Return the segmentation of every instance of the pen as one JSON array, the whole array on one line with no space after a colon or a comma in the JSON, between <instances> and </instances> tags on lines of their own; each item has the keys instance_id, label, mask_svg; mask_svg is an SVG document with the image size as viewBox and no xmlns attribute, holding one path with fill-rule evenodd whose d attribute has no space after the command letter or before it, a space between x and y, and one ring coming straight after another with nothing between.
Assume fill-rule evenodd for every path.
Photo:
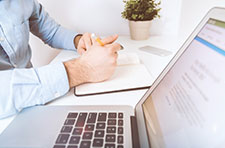
<instances>
[{"instance_id":1,"label":"pen","mask_svg":"<svg viewBox=\"0 0 225 148\"><path fill-rule=\"evenodd\" d=\"M93 38L102 46L104 46L104 44L98 36L97 38L93 32L91 35L92 39Z\"/></svg>"}]
</instances>

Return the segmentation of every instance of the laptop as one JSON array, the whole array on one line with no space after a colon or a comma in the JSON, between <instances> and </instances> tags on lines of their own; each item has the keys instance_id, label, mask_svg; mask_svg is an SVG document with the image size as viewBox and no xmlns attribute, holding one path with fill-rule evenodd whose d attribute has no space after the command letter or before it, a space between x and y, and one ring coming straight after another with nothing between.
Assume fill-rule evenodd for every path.
<instances>
[{"instance_id":1,"label":"laptop","mask_svg":"<svg viewBox=\"0 0 225 148\"><path fill-rule=\"evenodd\" d=\"M7 148L85 148L93 147L114 148L131 148L166 147L170 148L209 147L225 147L225 119L224 115L225 111L225 8L212 8L201 22L151 87L136 106L135 108L127 106L41 106L24 109L12 122L0 136L0 148Z\"/></svg>"}]
</instances>

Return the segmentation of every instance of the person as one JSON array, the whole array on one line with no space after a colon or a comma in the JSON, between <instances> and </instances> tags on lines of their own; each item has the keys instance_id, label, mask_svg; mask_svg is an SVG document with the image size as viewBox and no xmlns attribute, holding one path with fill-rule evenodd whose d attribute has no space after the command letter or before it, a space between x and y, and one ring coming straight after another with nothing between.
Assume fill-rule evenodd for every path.
<instances>
[{"instance_id":1,"label":"person","mask_svg":"<svg viewBox=\"0 0 225 148\"><path fill-rule=\"evenodd\" d=\"M103 46L99 45L93 38L92 40L90 33L86 33L81 35L64 28L55 22L48 14L37 0L0 0L0 80L0 118L4 118L16 114L24 108L36 105L42 105L54 99L64 95L73 87L88 82L98 82L106 80L112 75L116 67L117 51L121 48L119 44L114 42L118 37L118 35L110 36L101 40L105 45ZM70 60L65 62L59 62L54 64L50 64L39 68L33 68L31 61L31 49L29 43L29 32L30 32L37 36L46 44L50 45L51 47L75 51L75 47L78 53L82 55L79 58Z\"/></svg>"}]
</instances>

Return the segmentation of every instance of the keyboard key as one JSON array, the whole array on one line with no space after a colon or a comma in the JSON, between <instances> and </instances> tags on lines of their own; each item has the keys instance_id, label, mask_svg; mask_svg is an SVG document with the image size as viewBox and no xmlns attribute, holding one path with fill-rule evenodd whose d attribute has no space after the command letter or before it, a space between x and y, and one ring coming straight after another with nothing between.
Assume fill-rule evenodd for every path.
<instances>
[{"instance_id":1,"label":"keyboard key","mask_svg":"<svg viewBox=\"0 0 225 148\"><path fill-rule=\"evenodd\" d=\"M115 144L105 144L105 148L115 148Z\"/></svg>"},{"instance_id":2,"label":"keyboard key","mask_svg":"<svg viewBox=\"0 0 225 148\"><path fill-rule=\"evenodd\" d=\"M123 118L123 113L119 113L118 116L119 118Z\"/></svg>"},{"instance_id":3,"label":"keyboard key","mask_svg":"<svg viewBox=\"0 0 225 148\"><path fill-rule=\"evenodd\" d=\"M94 147L102 147L103 145L103 139L94 139L93 146Z\"/></svg>"},{"instance_id":4,"label":"keyboard key","mask_svg":"<svg viewBox=\"0 0 225 148\"><path fill-rule=\"evenodd\" d=\"M78 144L80 140L80 137L78 136L72 136L70 139L69 144Z\"/></svg>"},{"instance_id":5,"label":"keyboard key","mask_svg":"<svg viewBox=\"0 0 225 148\"><path fill-rule=\"evenodd\" d=\"M56 144L66 144L70 135L68 134L59 134L59 135L56 141Z\"/></svg>"},{"instance_id":6,"label":"keyboard key","mask_svg":"<svg viewBox=\"0 0 225 148\"><path fill-rule=\"evenodd\" d=\"M117 148L124 148L123 145L118 145Z\"/></svg>"},{"instance_id":7,"label":"keyboard key","mask_svg":"<svg viewBox=\"0 0 225 148\"><path fill-rule=\"evenodd\" d=\"M78 146L76 145L71 145L67 146L67 148L78 148Z\"/></svg>"},{"instance_id":8,"label":"keyboard key","mask_svg":"<svg viewBox=\"0 0 225 148\"><path fill-rule=\"evenodd\" d=\"M91 144L91 141L82 141L80 145L80 148L90 148Z\"/></svg>"},{"instance_id":9,"label":"keyboard key","mask_svg":"<svg viewBox=\"0 0 225 148\"><path fill-rule=\"evenodd\" d=\"M56 145L52 148L65 148L65 145Z\"/></svg>"},{"instance_id":10,"label":"keyboard key","mask_svg":"<svg viewBox=\"0 0 225 148\"><path fill-rule=\"evenodd\" d=\"M87 123L95 123L96 121L97 113L89 113L89 114L88 118Z\"/></svg>"},{"instance_id":11,"label":"keyboard key","mask_svg":"<svg viewBox=\"0 0 225 148\"><path fill-rule=\"evenodd\" d=\"M107 127L107 133L116 133L116 127Z\"/></svg>"},{"instance_id":12,"label":"keyboard key","mask_svg":"<svg viewBox=\"0 0 225 148\"><path fill-rule=\"evenodd\" d=\"M92 139L93 133L91 132L86 132L84 133L82 138L85 139Z\"/></svg>"},{"instance_id":13,"label":"keyboard key","mask_svg":"<svg viewBox=\"0 0 225 148\"><path fill-rule=\"evenodd\" d=\"M87 113L80 113L77 120L76 127L83 127L87 116Z\"/></svg>"},{"instance_id":14,"label":"keyboard key","mask_svg":"<svg viewBox=\"0 0 225 148\"><path fill-rule=\"evenodd\" d=\"M76 118L78 114L79 113L69 113L67 117L68 118Z\"/></svg>"},{"instance_id":15,"label":"keyboard key","mask_svg":"<svg viewBox=\"0 0 225 148\"><path fill-rule=\"evenodd\" d=\"M108 120L107 125L116 125L116 120Z\"/></svg>"},{"instance_id":16,"label":"keyboard key","mask_svg":"<svg viewBox=\"0 0 225 148\"><path fill-rule=\"evenodd\" d=\"M123 126L123 120L118 120L118 124L119 126Z\"/></svg>"},{"instance_id":17,"label":"keyboard key","mask_svg":"<svg viewBox=\"0 0 225 148\"><path fill-rule=\"evenodd\" d=\"M118 144L123 144L123 136L118 136L117 139Z\"/></svg>"},{"instance_id":18,"label":"keyboard key","mask_svg":"<svg viewBox=\"0 0 225 148\"><path fill-rule=\"evenodd\" d=\"M106 142L115 142L116 140L116 136L114 135L106 135Z\"/></svg>"},{"instance_id":19,"label":"keyboard key","mask_svg":"<svg viewBox=\"0 0 225 148\"><path fill-rule=\"evenodd\" d=\"M109 113L108 118L116 118L117 114L115 113Z\"/></svg>"},{"instance_id":20,"label":"keyboard key","mask_svg":"<svg viewBox=\"0 0 225 148\"><path fill-rule=\"evenodd\" d=\"M104 113L99 113L98 120L99 121L106 121L106 115L108 114Z\"/></svg>"},{"instance_id":21,"label":"keyboard key","mask_svg":"<svg viewBox=\"0 0 225 148\"><path fill-rule=\"evenodd\" d=\"M81 135L83 129L81 128L76 128L74 129L72 134L75 135Z\"/></svg>"},{"instance_id":22,"label":"keyboard key","mask_svg":"<svg viewBox=\"0 0 225 148\"><path fill-rule=\"evenodd\" d=\"M102 130L96 130L95 133L95 137L104 137L104 131Z\"/></svg>"},{"instance_id":23,"label":"keyboard key","mask_svg":"<svg viewBox=\"0 0 225 148\"><path fill-rule=\"evenodd\" d=\"M75 119L66 119L65 123L63 124L66 125L74 125L75 121Z\"/></svg>"},{"instance_id":24,"label":"keyboard key","mask_svg":"<svg viewBox=\"0 0 225 148\"><path fill-rule=\"evenodd\" d=\"M123 134L123 127L118 127L118 134Z\"/></svg>"},{"instance_id":25,"label":"keyboard key","mask_svg":"<svg viewBox=\"0 0 225 148\"><path fill-rule=\"evenodd\" d=\"M94 129L94 125L86 125L85 130L86 131L93 131Z\"/></svg>"},{"instance_id":26,"label":"keyboard key","mask_svg":"<svg viewBox=\"0 0 225 148\"><path fill-rule=\"evenodd\" d=\"M72 130L72 126L63 126L62 130L61 128L61 133L70 133Z\"/></svg>"},{"instance_id":27,"label":"keyboard key","mask_svg":"<svg viewBox=\"0 0 225 148\"><path fill-rule=\"evenodd\" d=\"M105 129L105 123L97 123L96 129Z\"/></svg>"}]
</instances>

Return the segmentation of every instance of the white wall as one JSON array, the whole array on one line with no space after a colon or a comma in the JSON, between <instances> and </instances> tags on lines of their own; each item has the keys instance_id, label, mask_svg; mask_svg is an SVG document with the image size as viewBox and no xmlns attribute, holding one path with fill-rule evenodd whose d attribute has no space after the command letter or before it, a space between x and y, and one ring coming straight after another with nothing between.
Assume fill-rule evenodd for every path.
<instances>
[{"instance_id":1,"label":"white wall","mask_svg":"<svg viewBox=\"0 0 225 148\"><path fill-rule=\"evenodd\" d=\"M182 1L181 14L180 25L179 34L180 38L184 41L191 33L199 23L206 14L212 7L216 6L221 7L225 7L225 0L184 0Z\"/></svg>"},{"instance_id":2,"label":"white wall","mask_svg":"<svg viewBox=\"0 0 225 148\"><path fill-rule=\"evenodd\" d=\"M49 12L50 16L54 18L57 22L68 28L80 33L89 32L94 32L99 35L104 36L116 33L120 35L129 35L128 21L121 18L121 13L124 9L124 5L123 0L38 0L45 8ZM181 0L163 0L161 5L162 9L161 14L161 18L154 21L151 31L151 35L164 35L177 34L179 22L179 16L180 12ZM43 66L47 64L58 54L59 50L52 49L48 46L43 44L40 40L33 36L31 36L30 44L33 52L32 61L35 67Z\"/></svg>"}]
</instances>

